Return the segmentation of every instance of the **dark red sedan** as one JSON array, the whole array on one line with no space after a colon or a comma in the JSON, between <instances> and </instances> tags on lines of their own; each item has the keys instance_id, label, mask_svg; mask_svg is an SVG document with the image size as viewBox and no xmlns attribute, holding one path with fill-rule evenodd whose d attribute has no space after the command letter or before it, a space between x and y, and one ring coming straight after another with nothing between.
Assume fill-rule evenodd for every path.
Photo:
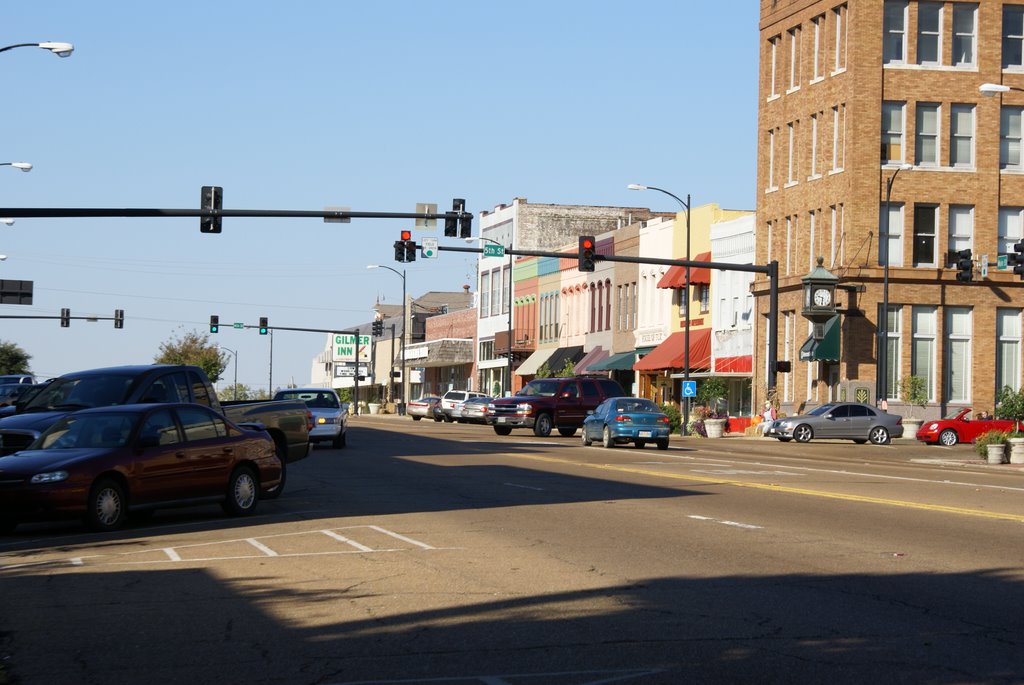
<instances>
[{"instance_id":1,"label":"dark red sedan","mask_svg":"<svg viewBox=\"0 0 1024 685\"><path fill-rule=\"evenodd\" d=\"M995 430L1005 432L1013 432L1015 422L1011 420L997 419L980 419L972 418L971 408L956 409L946 417L940 420L925 421L917 432L916 439L922 442L932 444L941 444L947 446L954 446L960 442L973 443L977 437L989 431Z\"/></svg>"},{"instance_id":2,"label":"dark red sedan","mask_svg":"<svg viewBox=\"0 0 1024 685\"><path fill-rule=\"evenodd\" d=\"M82 516L94 530L107 531L122 527L129 512L143 512L165 507L220 503L226 513L237 516L251 514L261 494L281 483L282 468L272 438L264 431L242 429L209 408L194 404L146 404L88 409L69 414L47 429L29 448L0 458L0 532L9 532L24 521Z\"/></svg>"}]
</instances>

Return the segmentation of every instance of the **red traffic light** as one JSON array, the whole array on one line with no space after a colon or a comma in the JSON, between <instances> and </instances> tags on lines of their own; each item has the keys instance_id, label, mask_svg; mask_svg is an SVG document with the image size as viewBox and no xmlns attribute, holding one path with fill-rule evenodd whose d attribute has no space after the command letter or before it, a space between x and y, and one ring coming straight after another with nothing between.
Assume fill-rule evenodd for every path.
<instances>
[{"instance_id":1,"label":"red traffic light","mask_svg":"<svg viewBox=\"0 0 1024 685\"><path fill-rule=\"evenodd\" d=\"M402 230L401 233L401 240L406 241L411 240L412 238L412 234L411 230Z\"/></svg>"},{"instance_id":2,"label":"red traffic light","mask_svg":"<svg viewBox=\"0 0 1024 685\"><path fill-rule=\"evenodd\" d=\"M592 240L588 238L583 238L580 242L580 247L587 249L593 249L594 245Z\"/></svg>"}]
</instances>

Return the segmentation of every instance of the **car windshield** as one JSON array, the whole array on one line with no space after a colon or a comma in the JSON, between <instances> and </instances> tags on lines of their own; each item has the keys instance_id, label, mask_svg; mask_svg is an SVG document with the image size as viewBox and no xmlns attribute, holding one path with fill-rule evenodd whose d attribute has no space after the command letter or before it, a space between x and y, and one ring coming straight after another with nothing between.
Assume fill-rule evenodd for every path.
<instances>
[{"instance_id":1,"label":"car windshield","mask_svg":"<svg viewBox=\"0 0 1024 685\"><path fill-rule=\"evenodd\" d=\"M44 432L29 448L36 450L95 448L110 448L125 447L137 414L119 412L100 413L73 414L63 418Z\"/></svg>"},{"instance_id":2,"label":"car windshield","mask_svg":"<svg viewBox=\"0 0 1024 685\"><path fill-rule=\"evenodd\" d=\"M127 392L133 378L127 375L104 375L57 379L49 384L25 405L25 411L44 411L65 408L87 408L123 404L127 397Z\"/></svg>"},{"instance_id":3,"label":"car windshield","mask_svg":"<svg viewBox=\"0 0 1024 685\"><path fill-rule=\"evenodd\" d=\"M835 408L836 405L832 404L826 404L818 407L808 412L808 415L815 416L819 416Z\"/></svg>"},{"instance_id":4,"label":"car windshield","mask_svg":"<svg viewBox=\"0 0 1024 685\"><path fill-rule=\"evenodd\" d=\"M632 399L630 400L618 400L615 407L617 412L640 413L661 413L660 409L653 401L645 399Z\"/></svg>"},{"instance_id":5,"label":"car windshield","mask_svg":"<svg viewBox=\"0 0 1024 685\"><path fill-rule=\"evenodd\" d=\"M535 380L530 382L517 393L519 396L530 396L553 397L557 392L561 382L554 380Z\"/></svg>"},{"instance_id":6,"label":"car windshield","mask_svg":"<svg viewBox=\"0 0 1024 685\"><path fill-rule=\"evenodd\" d=\"M308 408L339 409L339 403L337 397L334 393L322 392L298 391L285 391L277 393L275 397L280 400L300 400L304 402Z\"/></svg>"},{"instance_id":7,"label":"car windshield","mask_svg":"<svg viewBox=\"0 0 1024 685\"><path fill-rule=\"evenodd\" d=\"M950 411L947 415L943 416L945 420L952 420L957 418L964 410L963 406ZM970 418L970 410L968 409L965 415L966 418Z\"/></svg>"}]
</instances>

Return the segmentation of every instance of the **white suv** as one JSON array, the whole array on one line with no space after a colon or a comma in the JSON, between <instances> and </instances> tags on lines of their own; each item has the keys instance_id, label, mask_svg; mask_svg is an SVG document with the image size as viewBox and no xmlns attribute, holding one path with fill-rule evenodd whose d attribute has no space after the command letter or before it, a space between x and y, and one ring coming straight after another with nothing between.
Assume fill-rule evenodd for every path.
<instances>
[{"instance_id":1,"label":"white suv","mask_svg":"<svg viewBox=\"0 0 1024 685\"><path fill-rule=\"evenodd\" d=\"M461 406L464 401L473 397L485 397L485 393L469 391L449 390L443 395L439 404L439 413L445 422L451 422L455 420L461 420Z\"/></svg>"}]
</instances>

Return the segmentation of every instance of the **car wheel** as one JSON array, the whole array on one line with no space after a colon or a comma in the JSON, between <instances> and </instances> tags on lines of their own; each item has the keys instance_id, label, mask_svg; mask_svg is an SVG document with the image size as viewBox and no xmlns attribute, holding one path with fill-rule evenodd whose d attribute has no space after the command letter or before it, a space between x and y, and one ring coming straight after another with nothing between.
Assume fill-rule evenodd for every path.
<instances>
[{"instance_id":1,"label":"car wheel","mask_svg":"<svg viewBox=\"0 0 1024 685\"><path fill-rule=\"evenodd\" d=\"M955 446L959 441L957 433L952 429L944 429L939 436L939 442L943 445L949 447Z\"/></svg>"},{"instance_id":2,"label":"car wheel","mask_svg":"<svg viewBox=\"0 0 1024 685\"><path fill-rule=\"evenodd\" d=\"M347 441L347 432L343 430L340 434L333 439L331 444L333 448L337 449L341 449L346 447Z\"/></svg>"},{"instance_id":3,"label":"car wheel","mask_svg":"<svg viewBox=\"0 0 1024 685\"><path fill-rule=\"evenodd\" d=\"M455 420L449 415L445 414L444 417L444 421L447 423L451 423Z\"/></svg>"},{"instance_id":4,"label":"car wheel","mask_svg":"<svg viewBox=\"0 0 1024 685\"><path fill-rule=\"evenodd\" d=\"M563 437L571 437L575 435L576 429L567 427L559 427L558 430L559 434Z\"/></svg>"},{"instance_id":5,"label":"car wheel","mask_svg":"<svg viewBox=\"0 0 1024 685\"><path fill-rule=\"evenodd\" d=\"M550 436L553 426L550 414L544 413L539 415L536 419L533 429L535 436L545 438Z\"/></svg>"},{"instance_id":6,"label":"car wheel","mask_svg":"<svg viewBox=\"0 0 1024 685\"><path fill-rule=\"evenodd\" d=\"M669 439L660 439L656 441L657 449L663 451L668 449L669 445Z\"/></svg>"},{"instance_id":7,"label":"car wheel","mask_svg":"<svg viewBox=\"0 0 1024 685\"><path fill-rule=\"evenodd\" d=\"M512 428L507 426L494 426L494 431L497 435L504 436L510 435L512 431Z\"/></svg>"},{"instance_id":8,"label":"car wheel","mask_svg":"<svg viewBox=\"0 0 1024 685\"><path fill-rule=\"evenodd\" d=\"M433 417L434 422L441 422L442 420L443 419L439 416L435 414Z\"/></svg>"},{"instance_id":9,"label":"car wheel","mask_svg":"<svg viewBox=\"0 0 1024 685\"><path fill-rule=\"evenodd\" d=\"M608 448L613 448L615 445L614 439L612 438L610 430L606 425L603 429L602 438L602 443L603 447Z\"/></svg>"},{"instance_id":10,"label":"car wheel","mask_svg":"<svg viewBox=\"0 0 1024 685\"><path fill-rule=\"evenodd\" d=\"M889 432L883 427L877 426L870 430L869 437L870 441L874 444L880 445L889 444Z\"/></svg>"},{"instance_id":11,"label":"car wheel","mask_svg":"<svg viewBox=\"0 0 1024 685\"><path fill-rule=\"evenodd\" d=\"M253 513L258 503L258 484L255 474L249 466L240 466L235 469L228 481L226 492L226 498L222 505L225 512L234 516L241 516ZM283 489L282 485L275 489Z\"/></svg>"},{"instance_id":12,"label":"car wheel","mask_svg":"<svg viewBox=\"0 0 1024 685\"><path fill-rule=\"evenodd\" d=\"M860 439L854 439L853 441L857 444L864 444L868 441L867 440L862 438Z\"/></svg>"},{"instance_id":13,"label":"car wheel","mask_svg":"<svg viewBox=\"0 0 1024 685\"><path fill-rule=\"evenodd\" d=\"M420 421L422 417L418 416L413 416L411 417L413 421Z\"/></svg>"},{"instance_id":14,"label":"car wheel","mask_svg":"<svg viewBox=\"0 0 1024 685\"><path fill-rule=\"evenodd\" d=\"M592 445L592 440L587 436L586 426L581 431L581 442L583 447L588 447Z\"/></svg>"},{"instance_id":15,"label":"car wheel","mask_svg":"<svg viewBox=\"0 0 1024 685\"><path fill-rule=\"evenodd\" d=\"M113 479L107 478L102 478L95 483L90 491L86 516L89 527L98 531L112 531L118 529L124 524L127 514L127 502L123 487Z\"/></svg>"},{"instance_id":16,"label":"car wheel","mask_svg":"<svg viewBox=\"0 0 1024 685\"><path fill-rule=\"evenodd\" d=\"M795 428L793 437L799 442L804 443L811 441L813 438L813 430L808 424L801 424Z\"/></svg>"}]
</instances>

